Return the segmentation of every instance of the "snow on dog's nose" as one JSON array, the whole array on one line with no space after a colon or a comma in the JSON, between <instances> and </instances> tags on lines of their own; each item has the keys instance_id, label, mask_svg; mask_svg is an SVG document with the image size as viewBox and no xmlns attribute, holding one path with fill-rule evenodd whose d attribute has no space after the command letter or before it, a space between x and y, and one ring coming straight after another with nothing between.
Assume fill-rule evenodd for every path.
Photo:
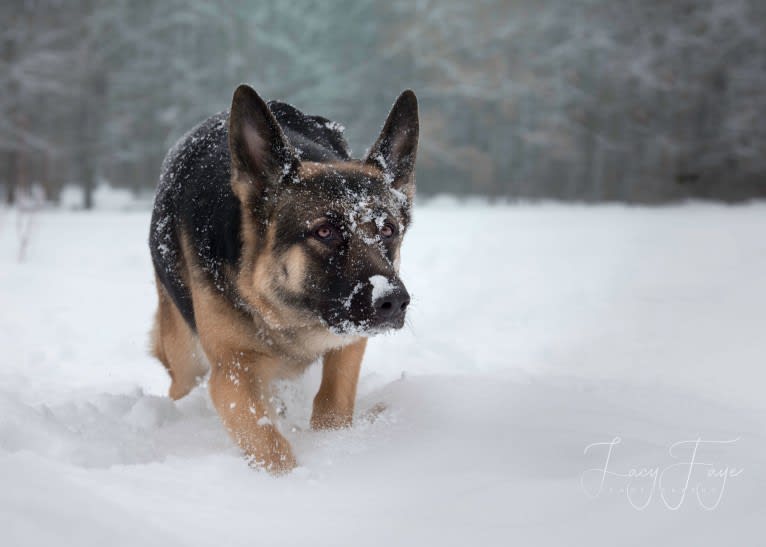
<instances>
[{"instance_id":1,"label":"snow on dog's nose","mask_svg":"<svg viewBox=\"0 0 766 547\"><path fill-rule=\"evenodd\" d=\"M373 275L368 279L372 286L371 299L372 306L375 312L374 321L377 326L390 326L395 328L399 328L403 325L406 309L410 302L410 297L406 289L398 279L392 281L381 275Z\"/></svg>"}]
</instances>

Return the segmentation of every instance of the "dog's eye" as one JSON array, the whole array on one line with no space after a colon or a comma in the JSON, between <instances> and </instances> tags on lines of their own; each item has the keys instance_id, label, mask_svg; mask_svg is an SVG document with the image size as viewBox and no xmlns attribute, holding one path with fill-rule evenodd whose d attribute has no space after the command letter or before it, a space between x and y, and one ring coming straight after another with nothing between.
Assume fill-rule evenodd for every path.
<instances>
[{"instance_id":1,"label":"dog's eye","mask_svg":"<svg viewBox=\"0 0 766 547\"><path fill-rule=\"evenodd\" d=\"M380 233L383 238L388 238L392 237L395 233L395 229L393 225L389 223L385 223L380 229Z\"/></svg>"},{"instance_id":2,"label":"dog's eye","mask_svg":"<svg viewBox=\"0 0 766 547\"><path fill-rule=\"evenodd\" d=\"M333 226L328 224L324 224L315 229L314 233L317 238L324 240L328 240L332 239L336 232Z\"/></svg>"}]
</instances>

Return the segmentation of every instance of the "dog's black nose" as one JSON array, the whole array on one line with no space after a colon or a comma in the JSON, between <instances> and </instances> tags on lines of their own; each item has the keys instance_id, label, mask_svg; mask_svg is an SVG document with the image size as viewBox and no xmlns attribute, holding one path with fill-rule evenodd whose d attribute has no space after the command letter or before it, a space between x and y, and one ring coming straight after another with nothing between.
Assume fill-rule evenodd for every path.
<instances>
[{"instance_id":1,"label":"dog's black nose","mask_svg":"<svg viewBox=\"0 0 766 547\"><path fill-rule=\"evenodd\" d=\"M379 322L398 322L403 320L406 309L410 302L410 297L407 291L403 287L399 287L391 292L380 297L374 303L376 317Z\"/></svg>"}]
</instances>

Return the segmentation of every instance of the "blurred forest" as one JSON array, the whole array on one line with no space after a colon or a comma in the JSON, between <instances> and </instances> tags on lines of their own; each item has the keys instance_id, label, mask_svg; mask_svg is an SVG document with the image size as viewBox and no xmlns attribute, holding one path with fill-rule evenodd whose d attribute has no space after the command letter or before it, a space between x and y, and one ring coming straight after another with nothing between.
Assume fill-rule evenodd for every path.
<instances>
[{"instance_id":1,"label":"blurred forest","mask_svg":"<svg viewBox=\"0 0 766 547\"><path fill-rule=\"evenodd\" d=\"M65 184L83 187L84 207L91 206L93 189L102 182L144 194L153 190L166 149L198 121L227 107L236 84L249 81L264 97L286 100L309 113L320 114L343 123L355 154L360 156L375 137L392 102L402 89L412 87L420 97L422 132L418 171L419 193L477 194L498 197L659 203L691 196L731 201L766 196L766 2L762 0L446 0L234 1L212 0L4 0L0 5L0 195L8 203L37 188L55 202Z\"/></svg>"}]
</instances>

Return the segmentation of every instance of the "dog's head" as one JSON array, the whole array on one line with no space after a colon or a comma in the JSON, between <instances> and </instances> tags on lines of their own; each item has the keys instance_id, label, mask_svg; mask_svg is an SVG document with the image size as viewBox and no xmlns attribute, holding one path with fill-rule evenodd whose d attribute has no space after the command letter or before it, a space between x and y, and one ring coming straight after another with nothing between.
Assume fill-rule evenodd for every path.
<instances>
[{"instance_id":1,"label":"dog's head","mask_svg":"<svg viewBox=\"0 0 766 547\"><path fill-rule=\"evenodd\" d=\"M339 334L368 334L402 326L410 297L398 273L401 242L410 221L410 211L415 190L414 172L419 128L416 96L410 91L403 92L394 105L377 140L364 159L315 162L301 160L266 104L250 87L242 85L235 91L229 120L229 145L232 158L232 188L243 206L243 256L238 279L239 291L248 304L275 327L322 325Z\"/></svg>"}]
</instances>

